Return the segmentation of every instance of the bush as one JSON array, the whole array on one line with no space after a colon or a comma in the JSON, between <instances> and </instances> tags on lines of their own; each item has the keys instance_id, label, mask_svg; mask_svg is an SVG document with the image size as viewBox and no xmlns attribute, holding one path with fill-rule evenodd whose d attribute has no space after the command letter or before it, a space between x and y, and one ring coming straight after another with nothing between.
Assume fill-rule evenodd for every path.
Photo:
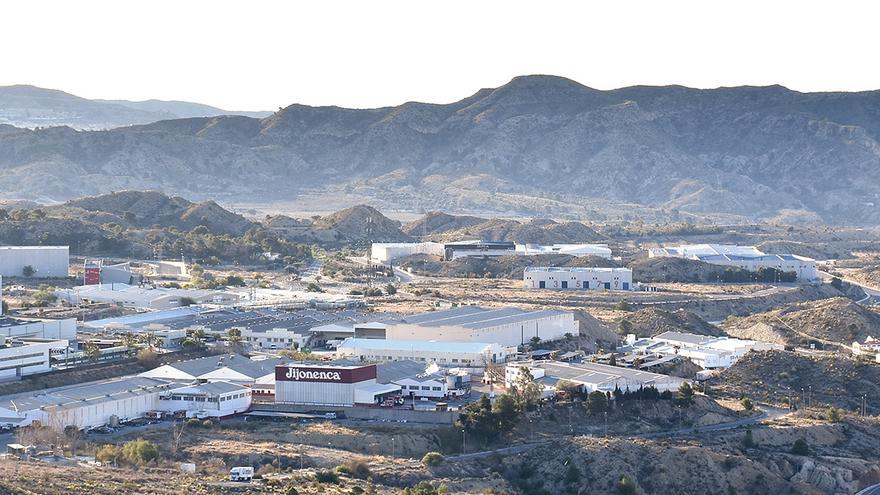
<instances>
[{"instance_id":1,"label":"bush","mask_svg":"<svg viewBox=\"0 0 880 495\"><path fill-rule=\"evenodd\" d=\"M133 464L138 465L145 464L158 458L159 454L158 448L151 442L140 438L125 443L122 448L123 454L127 461Z\"/></svg>"},{"instance_id":2,"label":"bush","mask_svg":"<svg viewBox=\"0 0 880 495\"><path fill-rule=\"evenodd\" d=\"M340 480L339 476L336 472L328 470L323 470L315 473L316 480L320 483L325 483L338 484Z\"/></svg>"},{"instance_id":3,"label":"bush","mask_svg":"<svg viewBox=\"0 0 880 495\"><path fill-rule=\"evenodd\" d=\"M306 291L309 292L324 292L323 290L317 283L313 282L309 282L306 286Z\"/></svg>"},{"instance_id":4,"label":"bush","mask_svg":"<svg viewBox=\"0 0 880 495\"><path fill-rule=\"evenodd\" d=\"M751 429L748 429L745 434L744 438L743 439L743 447L749 449L749 448L753 448L756 446Z\"/></svg>"},{"instance_id":5,"label":"bush","mask_svg":"<svg viewBox=\"0 0 880 495\"><path fill-rule=\"evenodd\" d=\"M143 348L137 351L136 356L138 363L146 367L153 367L156 363L158 357L155 352L148 348Z\"/></svg>"},{"instance_id":6,"label":"bush","mask_svg":"<svg viewBox=\"0 0 880 495\"><path fill-rule=\"evenodd\" d=\"M428 452L422 457L421 463L426 467L432 467L440 465L445 461L445 457L441 453L437 452Z\"/></svg>"},{"instance_id":7,"label":"bush","mask_svg":"<svg viewBox=\"0 0 880 495\"><path fill-rule=\"evenodd\" d=\"M809 455L809 448L807 442L803 439L797 439L790 450L791 454L803 456Z\"/></svg>"},{"instance_id":8,"label":"bush","mask_svg":"<svg viewBox=\"0 0 880 495\"><path fill-rule=\"evenodd\" d=\"M620 300L615 306L616 310L629 312L632 311L632 308L628 301L624 299Z\"/></svg>"},{"instance_id":9,"label":"bush","mask_svg":"<svg viewBox=\"0 0 880 495\"><path fill-rule=\"evenodd\" d=\"M565 480L566 484L573 484L579 482L582 476L580 471L574 463L570 462L566 471Z\"/></svg>"},{"instance_id":10,"label":"bush","mask_svg":"<svg viewBox=\"0 0 880 495\"><path fill-rule=\"evenodd\" d=\"M637 491L635 483L628 477L624 476L620 480L617 484L615 493L618 495L637 495Z\"/></svg>"},{"instance_id":11,"label":"bush","mask_svg":"<svg viewBox=\"0 0 880 495\"><path fill-rule=\"evenodd\" d=\"M834 407L830 407L827 414L828 421L835 423L839 422L841 419L839 411L835 408Z\"/></svg>"},{"instance_id":12,"label":"bush","mask_svg":"<svg viewBox=\"0 0 880 495\"><path fill-rule=\"evenodd\" d=\"M95 455L96 460L103 464L116 463L123 457L122 449L118 446L107 444L98 448Z\"/></svg>"},{"instance_id":13,"label":"bush","mask_svg":"<svg viewBox=\"0 0 880 495\"><path fill-rule=\"evenodd\" d=\"M385 288L385 293L389 295L393 295L397 293L397 289L394 285L390 284L388 284Z\"/></svg>"},{"instance_id":14,"label":"bush","mask_svg":"<svg viewBox=\"0 0 880 495\"><path fill-rule=\"evenodd\" d=\"M745 399L742 399L741 403L743 407L746 411L751 411L754 409L754 405L752 401L747 398L743 398Z\"/></svg>"},{"instance_id":15,"label":"bush","mask_svg":"<svg viewBox=\"0 0 880 495\"><path fill-rule=\"evenodd\" d=\"M371 477L372 473L367 462L356 460L350 460L339 466L335 469L338 473L345 474L351 477L362 479L367 479Z\"/></svg>"}]
</instances>

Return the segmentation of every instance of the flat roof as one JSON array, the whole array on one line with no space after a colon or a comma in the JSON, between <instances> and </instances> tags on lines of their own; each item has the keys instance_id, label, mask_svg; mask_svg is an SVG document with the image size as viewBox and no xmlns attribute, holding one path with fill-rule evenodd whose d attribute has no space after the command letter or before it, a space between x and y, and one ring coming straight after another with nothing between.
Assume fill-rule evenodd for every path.
<instances>
[{"instance_id":1,"label":"flat roof","mask_svg":"<svg viewBox=\"0 0 880 495\"><path fill-rule=\"evenodd\" d=\"M567 314L565 311L547 310L529 311L513 307L494 309L489 309L473 306L464 306L443 311L424 313L418 315L403 317L401 323L413 324L424 326L459 326L474 329L484 329L507 324L530 321L538 319Z\"/></svg>"},{"instance_id":2,"label":"flat roof","mask_svg":"<svg viewBox=\"0 0 880 495\"><path fill-rule=\"evenodd\" d=\"M0 246L0 250L59 250L61 249L68 250L70 246Z\"/></svg>"},{"instance_id":3,"label":"flat roof","mask_svg":"<svg viewBox=\"0 0 880 495\"><path fill-rule=\"evenodd\" d=\"M236 354L222 354L172 363L165 365L197 378L220 369L228 369L254 379L273 373L276 365L280 365L285 361L280 358L272 358L256 361L244 356ZM144 372L149 373L154 370Z\"/></svg>"},{"instance_id":4,"label":"flat roof","mask_svg":"<svg viewBox=\"0 0 880 495\"><path fill-rule=\"evenodd\" d=\"M695 345L701 345L716 338L714 337L689 333L671 331L667 331L653 337L654 340L669 340L683 342Z\"/></svg>"},{"instance_id":5,"label":"flat roof","mask_svg":"<svg viewBox=\"0 0 880 495\"><path fill-rule=\"evenodd\" d=\"M546 374L554 378L584 383L597 384L605 383L622 379L642 383L649 383L670 378L669 376L630 368L625 368L595 363L567 363L555 361L526 361L510 363L507 366L526 366L544 369Z\"/></svg>"},{"instance_id":6,"label":"flat roof","mask_svg":"<svg viewBox=\"0 0 880 495\"><path fill-rule=\"evenodd\" d=\"M493 345L489 343L467 342L429 341L402 340L369 339L359 338L346 338L337 348L348 348L378 350L407 351L446 352L477 353L481 353L486 351Z\"/></svg>"},{"instance_id":7,"label":"flat roof","mask_svg":"<svg viewBox=\"0 0 880 495\"><path fill-rule=\"evenodd\" d=\"M613 267L541 267L531 266L524 269L525 272L628 272L632 272L631 268Z\"/></svg>"}]
</instances>

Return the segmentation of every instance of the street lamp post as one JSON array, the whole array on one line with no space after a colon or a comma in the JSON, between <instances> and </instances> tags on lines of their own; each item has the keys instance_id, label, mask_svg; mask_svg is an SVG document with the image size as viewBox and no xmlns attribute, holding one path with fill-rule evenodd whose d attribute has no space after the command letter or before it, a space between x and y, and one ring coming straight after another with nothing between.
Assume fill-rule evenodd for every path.
<instances>
[{"instance_id":1,"label":"street lamp post","mask_svg":"<svg viewBox=\"0 0 880 495\"><path fill-rule=\"evenodd\" d=\"M462 453L465 454L466 454L466 430L464 429L462 429Z\"/></svg>"}]
</instances>

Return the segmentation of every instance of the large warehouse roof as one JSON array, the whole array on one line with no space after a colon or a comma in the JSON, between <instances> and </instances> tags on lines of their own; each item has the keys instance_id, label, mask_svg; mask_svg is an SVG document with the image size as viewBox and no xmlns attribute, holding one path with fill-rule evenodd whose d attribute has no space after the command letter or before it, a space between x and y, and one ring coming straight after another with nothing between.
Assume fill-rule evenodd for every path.
<instances>
[{"instance_id":1,"label":"large warehouse roof","mask_svg":"<svg viewBox=\"0 0 880 495\"><path fill-rule=\"evenodd\" d=\"M423 326L459 326L474 329L481 329L522 322L566 314L564 311L550 310L529 311L517 308L486 309L474 306L466 306L448 310L404 317L401 322Z\"/></svg>"},{"instance_id":2,"label":"large warehouse roof","mask_svg":"<svg viewBox=\"0 0 880 495\"><path fill-rule=\"evenodd\" d=\"M615 381L619 379L640 383L650 383L670 378L665 375L634 369L594 363L567 363L552 361L534 361L514 364L512 366L525 365L535 368L541 368L545 370L546 376L576 382L596 385Z\"/></svg>"},{"instance_id":3,"label":"large warehouse roof","mask_svg":"<svg viewBox=\"0 0 880 495\"><path fill-rule=\"evenodd\" d=\"M13 411L21 412L43 408L63 408L85 403L93 404L132 397L180 386L181 385L144 377L126 377L112 380L80 384L35 392L22 393L4 397L0 401L0 407Z\"/></svg>"},{"instance_id":4,"label":"large warehouse roof","mask_svg":"<svg viewBox=\"0 0 880 495\"><path fill-rule=\"evenodd\" d=\"M274 373L275 366L284 362L279 358L256 361L236 354L212 356L167 364L138 375L144 377L179 380L205 379L242 381L253 380Z\"/></svg>"},{"instance_id":5,"label":"large warehouse roof","mask_svg":"<svg viewBox=\"0 0 880 495\"><path fill-rule=\"evenodd\" d=\"M428 352L447 352L470 353L481 353L490 349L492 345L491 343L465 342L429 341L401 340L369 339L359 338L347 338L337 347L342 348L351 348L377 350L383 350L406 351L414 350Z\"/></svg>"}]
</instances>

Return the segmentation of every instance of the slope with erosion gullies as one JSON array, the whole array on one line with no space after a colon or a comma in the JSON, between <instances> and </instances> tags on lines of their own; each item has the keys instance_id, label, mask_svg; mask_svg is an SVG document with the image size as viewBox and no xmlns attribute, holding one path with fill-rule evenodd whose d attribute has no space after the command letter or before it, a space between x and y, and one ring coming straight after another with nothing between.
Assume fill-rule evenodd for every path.
<instances>
[{"instance_id":1,"label":"slope with erosion gullies","mask_svg":"<svg viewBox=\"0 0 880 495\"><path fill-rule=\"evenodd\" d=\"M489 241L511 241L523 244L586 243L603 241L605 238L590 227L580 222L557 222L553 220L540 218L524 221L498 218L486 219L470 216L457 216L433 212L404 226L404 231L414 236L419 236L428 240L447 241L470 239Z\"/></svg>"},{"instance_id":2,"label":"slope with erosion gullies","mask_svg":"<svg viewBox=\"0 0 880 495\"><path fill-rule=\"evenodd\" d=\"M702 261L673 257L642 257L634 260L629 265L633 272L633 279L645 283L677 282L686 283L719 282L726 269L741 273L746 273L741 269L710 264Z\"/></svg>"},{"instance_id":3,"label":"slope with erosion gullies","mask_svg":"<svg viewBox=\"0 0 880 495\"><path fill-rule=\"evenodd\" d=\"M183 230L190 230L198 226L205 226L210 232L239 235L256 225L252 222L239 215L226 210L213 201L195 203L180 197L171 197L157 191L123 191L92 197L87 197L69 201L61 205L48 208L51 213L66 217L82 217L101 223L114 222L120 224L143 228L149 228L157 225L163 227L173 227Z\"/></svg>"},{"instance_id":4,"label":"slope with erosion gullies","mask_svg":"<svg viewBox=\"0 0 880 495\"><path fill-rule=\"evenodd\" d=\"M740 318L730 319L723 324L724 331L735 337L758 340L793 346L818 343L820 347L824 344L838 344L849 347L854 341L862 342L868 337L880 338L880 315L872 308L860 305L847 298L835 297L822 300L787 305L777 309Z\"/></svg>"},{"instance_id":5,"label":"slope with erosion gullies","mask_svg":"<svg viewBox=\"0 0 880 495\"><path fill-rule=\"evenodd\" d=\"M665 332L680 332L711 336L719 336L724 335L723 331L695 314L683 309L672 311L666 311L653 308L646 308L625 315L621 321L626 320L630 329L627 333L632 333L639 337L652 337Z\"/></svg>"},{"instance_id":6,"label":"slope with erosion gullies","mask_svg":"<svg viewBox=\"0 0 880 495\"><path fill-rule=\"evenodd\" d=\"M290 241L319 244L330 247L337 247L347 245L365 246L371 242L412 242L412 238L401 230L401 223L388 218L370 205L358 205L313 219L294 219L281 215L266 219L267 227L277 232Z\"/></svg>"},{"instance_id":7,"label":"slope with erosion gullies","mask_svg":"<svg viewBox=\"0 0 880 495\"><path fill-rule=\"evenodd\" d=\"M402 258L396 262L401 268L410 269L415 273L421 275L459 278L468 277L503 278L518 280L522 280L525 267L534 266L578 267L616 267L615 262L600 257L590 256L576 257L560 254L524 256L520 255L477 257L463 257L448 261L441 261L438 257L427 255L414 255Z\"/></svg>"},{"instance_id":8,"label":"slope with erosion gullies","mask_svg":"<svg viewBox=\"0 0 880 495\"><path fill-rule=\"evenodd\" d=\"M789 396L800 401L800 390L812 391L812 401L817 407L832 406L850 411L857 411L865 394L869 414L876 414L880 408L880 365L863 362L840 355L824 357L813 357L786 351L753 351L740 358L735 364L721 373L717 382L712 385L713 391L733 397L748 397L754 400L776 404L783 404Z\"/></svg>"},{"instance_id":9,"label":"slope with erosion gullies","mask_svg":"<svg viewBox=\"0 0 880 495\"><path fill-rule=\"evenodd\" d=\"M59 132L53 129L0 133L0 192L25 197L73 197L81 191L102 192L124 188L161 188L165 191L195 197L242 200L276 198L348 184L400 170L413 170L407 201L420 196L422 179L444 177L451 181L469 175L498 179L480 182L505 188L485 193L603 201L638 201L641 205L766 218L787 210L817 215L825 222L877 223L880 209L866 207L880 191L880 158L877 154L880 116L861 107L875 100L877 93L799 93L778 87L701 90L678 87L632 88L600 92L565 79L548 76L527 76L448 105L409 103L396 107L360 110L292 105L260 121L243 118L197 118L182 128L173 121L97 132ZM439 190L436 197L421 195L421 204L454 204ZM537 208L561 208L549 202ZM560 211L543 211L549 217Z\"/></svg>"}]
</instances>

